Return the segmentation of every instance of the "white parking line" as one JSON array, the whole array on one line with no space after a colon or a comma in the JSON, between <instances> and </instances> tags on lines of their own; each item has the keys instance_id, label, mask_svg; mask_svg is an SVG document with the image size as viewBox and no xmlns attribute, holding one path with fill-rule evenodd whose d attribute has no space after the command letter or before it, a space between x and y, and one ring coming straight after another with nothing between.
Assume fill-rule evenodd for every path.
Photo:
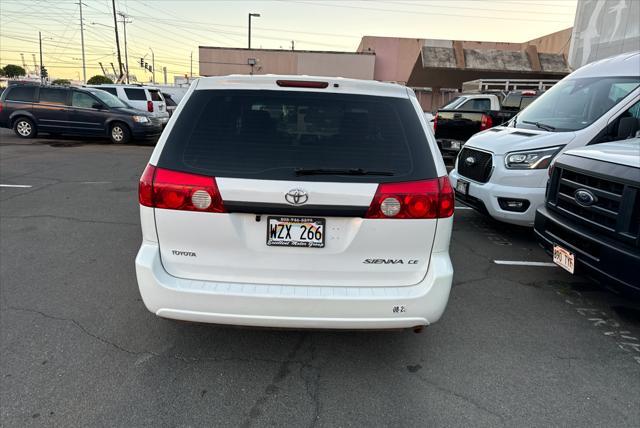
<instances>
[{"instance_id":1,"label":"white parking line","mask_svg":"<svg viewBox=\"0 0 640 428\"><path fill-rule=\"evenodd\" d=\"M18 185L4 184L0 184L0 187L17 188L30 188L33 186L29 185Z\"/></svg>"},{"instance_id":2,"label":"white parking line","mask_svg":"<svg viewBox=\"0 0 640 428\"><path fill-rule=\"evenodd\" d=\"M109 181L84 181L79 184L107 184L112 183Z\"/></svg>"},{"instance_id":3,"label":"white parking line","mask_svg":"<svg viewBox=\"0 0 640 428\"><path fill-rule=\"evenodd\" d=\"M537 262L521 261L499 260L494 260L494 264L504 265L527 266L553 267L557 267L558 266L554 263L546 262Z\"/></svg>"},{"instance_id":4,"label":"white parking line","mask_svg":"<svg viewBox=\"0 0 640 428\"><path fill-rule=\"evenodd\" d=\"M471 210L474 208L469 207L457 206L454 208L457 210Z\"/></svg>"}]
</instances>

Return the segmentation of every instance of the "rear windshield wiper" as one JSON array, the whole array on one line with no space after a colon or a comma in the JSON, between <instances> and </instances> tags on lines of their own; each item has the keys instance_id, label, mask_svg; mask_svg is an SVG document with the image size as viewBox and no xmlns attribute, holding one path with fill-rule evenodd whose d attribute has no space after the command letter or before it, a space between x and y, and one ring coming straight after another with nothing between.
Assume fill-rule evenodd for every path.
<instances>
[{"instance_id":1,"label":"rear windshield wiper","mask_svg":"<svg viewBox=\"0 0 640 428\"><path fill-rule=\"evenodd\" d=\"M393 172L387 171L374 171L366 170L361 168L341 169L325 169L321 168L313 169L297 168L294 173L299 176L308 175L355 175L390 176L394 176Z\"/></svg>"},{"instance_id":2,"label":"rear windshield wiper","mask_svg":"<svg viewBox=\"0 0 640 428\"><path fill-rule=\"evenodd\" d=\"M548 131L554 131L556 128L554 126L539 122L528 121L524 121L523 119L522 123L534 125L538 128L541 129Z\"/></svg>"}]
</instances>

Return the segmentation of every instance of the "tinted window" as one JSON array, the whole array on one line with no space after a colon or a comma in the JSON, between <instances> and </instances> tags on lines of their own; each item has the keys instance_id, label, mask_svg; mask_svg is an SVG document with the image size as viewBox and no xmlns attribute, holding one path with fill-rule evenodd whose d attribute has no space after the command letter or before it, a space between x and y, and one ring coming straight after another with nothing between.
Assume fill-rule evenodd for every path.
<instances>
[{"instance_id":1,"label":"tinted window","mask_svg":"<svg viewBox=\"0 0 640 428\"><path fill-rule=\"evenodd\" d=\"M556 131L572 131L582 129L590 125L613 107L630 93L637 88L640 82L640 77L599 77L576 79L565 79L555 85L542 95L518 116L516 127L521 128L537 129L536 122L554 127Z\"/></svg>"},{"instance_id":2,"label":"tinted window","mask_svg":"<svg viewBox=\"0 0 640 428\"><path fill-rule=\"evenodd\" d=\"M102 90L92 91L90 92L106 105L113 108L124 108L129 107L127 104L115 96L114 96L109 93L103 92Z\"/></svg>"},{"instance_id":3,"label":"tinted window","mask_svg":"<svg viewBox=\"0 0 640 428\"><path fill-rule=\"evenodd\" d=\"M455 97L455 98L451 100L442 107L440 108L443 109L453 109L460 104L465 100L466 100L466 97Z\"/></svg>"},{"instance_id":4,"label":"tinted window","mask_svg":"<svg viewBox=\"0 0 640 428\"><path fill-rule=\"evenodd\" d=\"M159 167L220 177L286 180L383 182L416 180L436 177L425 134L412 104L408 99L354 95L275 91L254 91L203 90L193 92L173 128L160 158ZM299 168L310 169L356 169L391 172L394 176L352 176L326 175L297 177L294 171Z\"/></svg>"},{"instance_id":5,"label":"tinted window","mask_svg":"<svg viewBox=\"0 0 640 428\"><path fill-rule=\"evenodd\" d=\"M15 86L8 89L9 91L6 97L6 101L18 101L33 102L35 97L35 93L36 87L32 86Z\"/></svg>"},{"instance_id":6,"label":"tinted window","mask_svg":"<svg viewBox=\"0 0 640 428\"><path fill-rule=\"evenodd\" d=\"M55 104L65 104L67 96L68 90L64 89L50 88L40 88L39 97L40 103Z\"/></svg>"},{"instance_id":7,"label":"tinted window","mask_svg":"<svg viewBox=\"0 0 640 428\"><path fill-rule=\"evenodd\" d=\"M134 101L138 101L140 100L145 101L147 100L146 95L144 89L123 88L128 99Z\"/></svg>"},{"instance_id":8,"label":"tinted window","mask_svg":"<svg viewBox=\"0 0 640 428\"><path fill-rule=\"evenodd\" d=\"M476 110L481 111L486 110L490 110L491 106L490 100L486 98L477 98L475 99L471 99L461 105L458 109L463 110Z\"/></svg>"},{"instance_id":9,"label":"tinted window","mask_svg":"<svg viewBox=\"0 0 640 428\"><path fill-rule=\"evenodd\" d=\"M117 97L117 92L116 88L111 88L112 87L108 88L99 88L99 89L107 92L111 94L112 95Z\"/></svg>"},{"instance_id":10,"label":"tinted window","mask_svg":"<svg viewBox=\"0 0 640 428\"><path fill-rule=\"evenodd\" d=\"M165 101L167 106L177 106L177 103L170 97L172 96L166 95L168 94L163 94Z\"/></svg>"},{"instance_id":11,"label":"tinted window","mask_svg":"<svg viewBox=\"0 0 640 428\"><path fill-rule=\"evenodd\" d=\"M149 91L151 98L152 101L164 101L159 91L150 89Z\"/></svg>"},{"instance_id":12,"label":"tinted window","mask_svg":"<svg viewBox=\"0 0 640 428\"><path fill-rule=\"evenodd\" d=\"M82 92L74 91L72 98L72 106L76 107L85 108L92 108L94 103L99 102L94 98L87 94Z\"/></svg>"}]
</instances>

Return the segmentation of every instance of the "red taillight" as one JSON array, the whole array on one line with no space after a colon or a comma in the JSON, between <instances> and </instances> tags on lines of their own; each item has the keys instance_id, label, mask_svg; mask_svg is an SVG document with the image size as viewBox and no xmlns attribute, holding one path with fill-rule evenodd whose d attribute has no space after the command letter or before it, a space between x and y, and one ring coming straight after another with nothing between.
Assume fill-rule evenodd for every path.
<instances>
[{"instance_id":1,"label":"red taillight","mask_svg":"<svg viewBox=\"0 0 640 428\"><path fill-rule=\"evenodd\" d=\"M281 87L291 87L308 88L312 88L323 89L328 87L329 83L321 81L309 81L287 80L276 80L276 84Z\"/></svg>"},{"instance_id":2,"label":"red taillight","mask_svg":"<svg viewBox=\"0 0 640 428\"><path fill-rule=\"evenodd\" d=\"M215 212L220 213L225 211L224 206L215 178L157 168L152 165L148 165L142 175L139 185L139 201L141 205L157 208L192 211Z\"/></svg>"},{"instance_id":3,"label":"red taillight","mask_svg":"<svg viewBox=\"0 0 640 428\"><path fill-rule=\"evenodd\" d=\"M2 112L3 108L3 104L4 103L0 102L0 114Z\"/></svg>"},{"instance_id":4,"label":"red taillight","mask_svg":"<svg viewBox=\"0 0 640 428\"><path fill-rule=\"evenodd\" d=\"M147 108L148 112L153 112L154 110L153 101L147 101Z\"/></svg>"},{"instance_id":5,"label":"red taillight","mask_svg":"<svg viewBox=\"0 0 640 428\"><path fill-rule=\"evenodd\" d=\"M484 113L481 117L481 122L480 131L485 130L493 127L493 122L491 117L485 114Z\"/></svg>"},{"instance_id":6,"label":"red taillight","mask_svg":"<svg viewBox=\"0 0 640 428\"><path fill-rule=\"evenodd\" d=\"M438 115L436 114L433 119L433 129L434 133L435 133L437 126Z\"/></svg>"},{"instance_id":7,"label":"red taillight","mask_svg":"<svg viewBox=\"0 0 640 428\"><path fill-rule=\"evenodd\" d=\"M454 196L447 175L436 179L420 181L380 184L366 214L366 218L375 219L391 218L396 219L428 219L449 217L453 214L454 206Z\"/></svg>"}]
</instances>

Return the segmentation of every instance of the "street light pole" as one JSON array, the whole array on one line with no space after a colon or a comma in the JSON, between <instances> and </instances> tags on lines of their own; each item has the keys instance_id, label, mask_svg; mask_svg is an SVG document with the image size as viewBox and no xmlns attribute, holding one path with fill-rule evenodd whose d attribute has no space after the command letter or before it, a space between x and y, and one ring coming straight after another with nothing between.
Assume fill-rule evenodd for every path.
<instances>
[{"instance_id":1,"label":"street light pole","mask_svg":"<svg viewBox=\"0 0 640 428\"><path fill-rule=\"evenodd\" d=\"M117 17L116 13L115 0L112 0L113 13L114 23L115 35L117 51L117 57L119 66L119 70L120 74L119 75L118 82L120 82L123 76L122 67L121 55L120 51L119 40L117 22Z\"/></svg>"},{"instance_id":2,"label":"street light pole","mask_svg":"<svg viewBox=\"0 0 640 428\"><path fill-rule=\"evenodd\" d=\"M82 60L83 74L83 82L86 84L87 79L86 76L85 49L84 43L83 24L82 4L82 0L78 0L80 14L81 36Z\"/></svg>"},{"instance_id":3,"label":"street light pole","mask_svg":"<svg viewBox=\"0 0 640 428\"><path fill-rule=\"evenodd\" d=\"M152 83L155 84L155 58L153 49L150 46L149 49L151 51L152 55Z\"/></svg>"},{"instance_id":4,"label":"street light pole","mask_svg":"<svg viewBox=\"0 0 640 428\"><path fill-rule=\"evenodd\" d=\"M41 83L44 83L43 78L43 73L42 73L44 65L43 64L42 44L41 32L39 30L39 44L40 64L40 75Z\"/></svg>"},{"instance_id":5,"label":"street light pole","mask_svg":"<svg viewBox=\"0 0 640 428\"><path fill-rule=\"evenodd\" d=\"M122 12L118 12L118 15L122 17L123 28L124 40L125 55L126 75L126 79L127 83L130 83L129 76L128 55L127 44L126 25L127 23L131 23L133 21L127 21L128 16Z\"/></svg>"},{"instance_id":6,"label":"street light pole","mask_svg":"<svg viewBox=\"0 0 640 428\"><path fill-rule=\"evenodd\" d=\"M255 13L249 13L248 16L248 49L251 49L251 25L252 17L259 17L262 15Z\"/></svg>"}]
</instances>

